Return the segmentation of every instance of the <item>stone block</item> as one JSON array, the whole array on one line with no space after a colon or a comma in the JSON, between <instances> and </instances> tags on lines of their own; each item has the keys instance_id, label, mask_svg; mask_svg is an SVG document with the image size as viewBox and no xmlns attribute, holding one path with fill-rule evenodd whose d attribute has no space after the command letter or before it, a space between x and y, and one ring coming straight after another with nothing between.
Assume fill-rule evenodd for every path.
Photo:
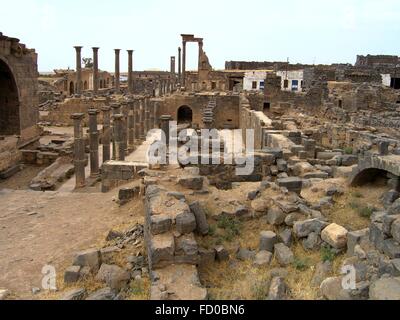
<instances>
[{"instance_id":1,"label":"stone block","mask_svg":"<svg viewBox=\"0 0 400 320\"><path fill-rule=\"evenodd\" d=\"M349 257L354 256L355 252L355 248L357 245L361 245L367 241L369 240L369 228L367 228L362 230L351 232L350 231L347 235L347 250L348 248L347 254Z\"/></svg>"},{"instance_id":2,"label":"stone block","mask_svg":"<svg viewBox=\"0 0 400 320\"><path fill-rule=\"evenodd\" d=\"M193 190L202 190L204 181L204 178L201 176L184 176L186 177L181 177L178 181L178 182L182 187Z\"/></svg>"},{"instance_id":3,"label":"stone block","mask_svg":"<svg viewBox=\"0 0 400 320\"><path fill-rule=\"evenodd\" d=\"M96 280L103 282L109 287L113 290L119 291L127 286L130 279L130 273L126 271L118 266L114 265L108 265L103 263L96 277Z\"/></svg>"},{"instance_id":4,"label":"stone block","mask_svg":"<svg viewBox=\"0 0 400 320\"><path fill-rule=\"evenodd\" d=\"M290 177L292 178L279 179L277 182L280 187L284 187L288 189L290 192L294 192L298 194L300 194L302 190L302 187L303 183L302 179L294 177Z\"/></svg>"},{"instance_id":5,"label":"stone block","mask_svg":"<svg viewBox=\"0 0 400 320\"><path fill-rule=\"evenodd\" d=\"M266 219L269 224L278 226L283 224L285 220L286 216L286 214L279 208L273 208L269 209Z\"/></svg>"},{"instance_id":6,"label":"stone block","mask_svg":"<svg viewBox=\"0 0 400 320\"><path fill-rule=\"evenodd\" d=\"M167 233L167 234L156 235L151 238L149 257L150 259L150 263L153 268L167 264L172 264L174 260L175 247L175 243L174 238L172 234Z\"/></svg>"},{"instance_id":7,"label":"stone block","mask_svg":"<svg viewBox=\"0 0 400 320\"><path fill-rule=\"evenodd\" d=\"M98 271L100 267L101 261L100 251L97 249L88 249L90 250L83 251L76 254L75 256L73 265L76 266L85 267L89 267L91 271L92 272L96 272Z\"/></svg>"},{"instance_id":8,"label":"stone block","mask_svg":"<svg viewBox=\"0 0 400 320\"><path fill-rule=\"evenodd\" d=\"M229 260L229 254L227 250L226 250L224 246L218 246L215 248L216 256L216 260L219 262L221 262Z\"/></svg>"},{"instance_id":9,"label":"stone block","mask_svg":"<svg viewBox=\"0 0 400 320\"><path fill-rule=\"evenodd\" d=\"M299 238L304 238L308 236L309 234L313 232L319 235L324 228L328 226L328 225L329 224L324 221L317 219L310 219L308 220L295 222L293 230L295 235Z\"/></svg>"},{"instance_id":10,"label":"stone block","mask_svg":"<svg viewBox=\"0 0 400 320\"><path fill-rule=\"evenodd\" d=\"M80 273L81 267L79 266L71 266L67 268L64 274L64 283L69 284L75 283L79 281L80 277Z\"/></svg>"},{"instance_id":11,"label":"stone block","mask_svg":"<svg viewBox=\"0 0 400 320\"><path fill-rule=\"evenodd\" d=\"M190 209L193 213L195 217L197 228L196 226L196 231L200 234L204 236L208 234L209 230L209 225L207 219L206 212L198 201L196 202L195 202L190 205Z\"/></svg>"},{"instance_id":12,"label":"stone block","mask_svg":"<svg viewBox=\"0 0 400 320\"><path fill-rule=\"evenodd\" d=\"M275 245L278 241L277 235L273 232L271 231L264 231L260 233L260 243L259 247L260 251L267 251L273 253L274 247Z\"/></svg>"},{"instance_id":13,"label":"stone block","mask_svg":"<svg viewBox=\"0 0 400 320\"><path fill-rule=\"evenodd\" d=\"M271 252L267 251L260 251L260 252L256 254L253 265L257 267L266 267L270 265L272 261L273 257L273 255Z\"/></svg>"},{"instance_id":14,"label":"stone block","mask_svg":"<svg viewBox=\"0 0 400 320\"><path fill-rule=\"evenodd\" d=\"M161 214L162 215L155 215L151 216L150 220L151 228L151 234L156 235L168 232L172 229L172 220L170 216Z\"/></svg>"},{"instance_id":15,"label":"stone block","mask_svg":"<svg viewBox=\"0 0 400 320\"><path fill-rule=\"evenodd\" d=\"M196 230L197 225L195 215L191 212L184 212L176 216L176 230L181 234L187 234L191 233Z\"/></svg>"},{"instance_id":16,"label":"stone block","mask_svg":"<svg viewBox=\"0 0 400 320\"><path fill-rule=\"evenodd\" d=\"M347 230L341 226L338 225L333 223L327 227L322 231L321 236L322 240L323 240L331 246L336 249L341 249L346 247L347 243L347 238L348 230Z\"/></svg>"},{"instance_id":17,"label":"stone block","mask_svg":"<svg viewBox=\"0 0 400 320\"><path fill-rule=\"evenodd\" d=\"M281 243L274 245L275 252L275 256L278 262L282 267L286 267L290 265L294 262L294 255L292 251L285 245Z\"/></svg>"}]
</instances>

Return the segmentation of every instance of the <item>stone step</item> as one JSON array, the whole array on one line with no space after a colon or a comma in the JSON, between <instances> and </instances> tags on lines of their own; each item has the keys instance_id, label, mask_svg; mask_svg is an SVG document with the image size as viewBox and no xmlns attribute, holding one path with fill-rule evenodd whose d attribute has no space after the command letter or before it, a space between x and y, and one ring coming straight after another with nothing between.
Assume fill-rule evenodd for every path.
<instances>
[{"instance_id":1,"label":"stone step","mask_svg":"<svg viewBox=\"0 0 400 320\"><path fill-rule=\"evenodd\" d=\"M172 265L156 271L157 281L152 283L150 300L156 301L165 300L176 300L180 301L184 300L195 301L205 301L208 297L207 290L201 286L198 271L195 265Z\"/></svg>"}]
</instances>

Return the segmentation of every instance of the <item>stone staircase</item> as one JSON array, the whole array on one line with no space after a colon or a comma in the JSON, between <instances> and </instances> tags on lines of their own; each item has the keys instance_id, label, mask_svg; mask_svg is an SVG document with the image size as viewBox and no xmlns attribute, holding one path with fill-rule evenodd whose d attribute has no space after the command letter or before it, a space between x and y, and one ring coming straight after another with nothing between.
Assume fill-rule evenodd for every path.
<instances>
[{"instance_id":1,"label":"stone staircase","mask_svg":"<svg viewBox=\"0 0 400 320\"><path fill-rule=\"evenodd\" d=\"M216 97L210 97L208 104L203 110L203 122L207 128L212 128L214 123L214 109L216 108L217 104Z\"/></svg>"}]
</instances>

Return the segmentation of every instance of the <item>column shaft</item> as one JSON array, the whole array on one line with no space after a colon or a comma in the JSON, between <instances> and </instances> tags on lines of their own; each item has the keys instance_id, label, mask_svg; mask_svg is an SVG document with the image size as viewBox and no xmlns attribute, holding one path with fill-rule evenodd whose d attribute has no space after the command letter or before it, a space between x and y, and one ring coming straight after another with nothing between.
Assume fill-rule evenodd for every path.
<instances>
[{"instance_id":1,"label":"column shaft","mask_svg":"<svg viewBox=\"0 0 400 320\"><path fill-rule=\"evenodd\" d=\"M128 50L128 92L129 94L133 94L133 50Z\"/></svg>"},{"instance_id":2,"label":"column shaft","mask_svg":"<svg viewBox=\"0 0 400 320\"><path fill-rule=\"evenodd\" d=\"M120 49L115 49L115 88L117 93L121 92L120 91Z\"/></svg>"},{"instance_id":3,"label":"column shaft","mask_svg":"<svg viewBox=\"0 0 400 320\"><path fill-rule=\"evenodd\" d=\"M97 124L97 116L99 112L99 111L95 109L91 109L88 111L89 117L89 131L90 153L90 174L92 178L94 178L98 177L100 173L99 168L99 134Z\"/></svg>"},{"instance_id":4,"label":"column shaft","mask_svg":"<svg viewBox=\"0 0 400 320\"><path fill-rule=\"evenodd\" d=\"M119 161L124 161L125 159L125 150L123 140L123 115L121 114L115 114L117 115L113 115L114 128L115 136L115 140L116 160Z\"/></svg>"},{"instance_id":5,"label":"column shaft","mask_svg":"<svg viewBox=\"0 0 400 320\"><path fill-rule=\"evenodd\" d=\"M128 103L129 112L128 113L128 148L129 152L132 152L134 150L135 144L135 118L134 105L134 101L132 100L131 99Z\"/></svg>"},{"instance_id":6,"label":"column shaft","mask_svg":"<svg viewBox=\"0 0 400 320\"><path fill-rule=\"evenodd\" d=\"M83 137L83 132L82 121L84 117L84 113L76 113L71 116L74 122L74 162L76 182L76 189L81 188L85 186L85 168L86 164L85 151L85 143Z\"/></svg>"},{"instance_id":7,"label":"column shaft","mask_svg":"<svg viewBox=\"0 0 400 320\"><path fill-rule=\"evenodd\" d=\"M179 46L178 51L178 81L181 87L182 82L181 75L182 65L181 58L182 52L181 54L181 49Z\"/></svg>"},{"instance_id":8,"label":"column shaft","mask_svg":"<svg viewBox=\"0 0 400 320\"><path fill-rule=\"evenodd\" d=\"M182 66L182 80L181 78L182 86L185 87L186 85L186 53L186 41L183 41L183 49Z\"/></svg>"},{"instance_id":9,"label":"column shaft","mask_svg":"<svg viewBox=\"0 0 400 320\"><path fill-rule=\"evenodd\" d=\"M82 69L81 65L82 65L81 51L82 47L80 46L75 46L76 54L76 85L77 89L76 92L79 96L82 92Z\"/></svg>"},{"instance_id":10,"label":"column shaft","mask_svg":"<svg viewBox=\"0 0 400 320\"><path fill-rule=\"evenodd\" d=\"M102 139L103 149L103 162L109 161L111 158L110 150L111 136L111 123L110 112L111 108L109 107L104 107L102 108L103 114L103 135Z\"/></svg>"},{"instance_id":11,"label":"column shaft","mask_svg":"<svg viewBox=\"0 0 400 320\"><path fill-rule=\"evenodd\" d=\"M98 52L99 48L95 47L91 49L93 49L93 90L94 94L97 94L98 92L99 83L98 66Z\"/></svg>"}]
</instances>

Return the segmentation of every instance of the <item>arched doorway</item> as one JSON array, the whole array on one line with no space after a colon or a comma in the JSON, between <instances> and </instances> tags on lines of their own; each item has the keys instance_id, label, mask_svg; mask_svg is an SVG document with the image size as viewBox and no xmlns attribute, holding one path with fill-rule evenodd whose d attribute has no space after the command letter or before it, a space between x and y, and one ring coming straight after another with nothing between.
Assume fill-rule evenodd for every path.
<instances>
[{"instance_id":1,"label":"arched doorway","mask_svg":"<svg viewBox=\"0 0 400 320\"><path fill-rule=\"evenodd\" d=\"M70 95L74 95L75 91L75 88L74 83L75 82L71 81L69 87L69 93Z\"/></svg>"},{"instance_id":2,"label":"arched doorway","mask_svg":"<svg viewBox=\"0 0 400 320\"><path fill-rule=\"evenodd\" d=\"M178 110L178 124L188 124L192 123L193 119L193 112L191 108L187 106L181 106Z\"/></svg>"},{"instance_id":3,"label":"arched doorway","mask_svg":"<svg viewBox=\"0 0 400 320\"><path fill-rule=\"evenodd\" d=\"M0 59L0 135L16 135L20 134L20 122L19 101L18 90L15 79L10 69L7 64Z\"/></svg>"},{"instance_id":4,"label":"arched doorway","mask_svg":"<svg viewBox=\"0 0 400 320\"><path fill-rule=\"evenodd\" d=\"M86 80L84 83L84 90L88 90L88 83Z\"/></svg>"}]
</instances>

